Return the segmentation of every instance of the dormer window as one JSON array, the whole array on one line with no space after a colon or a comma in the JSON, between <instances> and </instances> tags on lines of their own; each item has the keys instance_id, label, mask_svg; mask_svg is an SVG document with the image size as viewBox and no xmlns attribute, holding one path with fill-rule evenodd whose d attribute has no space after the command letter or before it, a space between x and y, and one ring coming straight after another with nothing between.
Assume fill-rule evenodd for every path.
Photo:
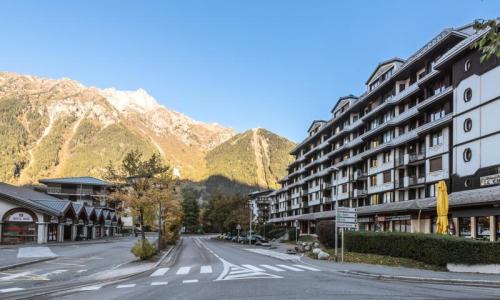
<instances>
[{"instance_id":1,"label":"dormer window","mask_svg":"<svg viewBox=\"0 0 500 300\"><path fill-rule=\"evenodd\" d=\"M370 84L370 91L371 91L376 88L379 84L379 80L377 79L376 81Z\"/></svg>"}]
</instances>

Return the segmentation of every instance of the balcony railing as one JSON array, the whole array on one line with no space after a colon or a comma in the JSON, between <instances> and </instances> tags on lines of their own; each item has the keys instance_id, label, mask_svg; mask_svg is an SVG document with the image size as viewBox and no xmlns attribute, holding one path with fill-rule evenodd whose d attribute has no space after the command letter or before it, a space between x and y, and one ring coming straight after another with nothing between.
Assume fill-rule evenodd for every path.
<instances>
[{"instance_id":1,"label":"balcony railing","mask_svg":"<svg viewBox=\"0 0 500 300\"><path fill-rule=\"evenodd\" d=\"M409 178L409 185L416 185L425 183L425 177L420 177L412 176L410 177Z\"/></svg>"},{"instance_id":2,"label":"balcony railing","mask_svg":"<svg viewBox=\"0 0 500 300\"><path fill-rule=\"evenodd\" d=\"M354 189L353 193L353 197L357 198L358 197L366 197L367 195L367 190L363 189Z\"/></svg>"},{"instance_id":3,"label":"balcony railing","mask_svg":"<svg viewBox=\"0 0 500 300\"><path fill-rule=\"evenodd\" d=\"M413 162L419 161L424 159L425 157L425 152L422 152L418 153L411 153L409 156L409 161L410 163Z\"/></svg>"}]
</instances>

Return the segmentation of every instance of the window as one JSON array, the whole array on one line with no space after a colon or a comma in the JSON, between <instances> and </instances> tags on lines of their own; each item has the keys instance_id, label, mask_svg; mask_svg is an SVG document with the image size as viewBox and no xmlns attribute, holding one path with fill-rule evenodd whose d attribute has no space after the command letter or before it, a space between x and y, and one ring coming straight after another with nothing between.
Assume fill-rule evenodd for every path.
<instances>
[{"instance_id":1,"label":"window","mask_svg":"<svg viewBox=\"0 0 500 300\"><path fill-rule=\"evenodd\" d=\"M469 118L468 118L464 120L464 131L467 132L471 131L472 127L472 120Z\"/></svg>"},{"instance_id":2,"label":"window","mask_svg":"<svg viewBox=\"0 0 500 300\"><path fill-rule=\"evenodd\" d=\"M375 205L379 204L379 195L377 194L373 194L375 195L370 195L370 199L371 205Z\"/></svg>"},{"instance_id":3,"label":"window","mask_svg":"<svg viewBox=\"0 0 500 300\"><path fill-rule=\"evenodd\" d=\"M490 217L488 216L482 216L480 217L476 217L476 219L477 227L476 225L477 230L476 234L478 238L481 238L489 240L490 232Z\"/></svg>"},{"instance_id":4,"label":"window","mask_svg":"<svg viewBox=\"0 0 500 300\"><path fill-rule=\"evenodd\" d=\"M434 184L432 184L428 186L429 193L429 197L434 197L436 196L435 191L435 189L436 185Z\"/></svg>"},{"instance_id":5,"label":"window","mask_svg":"<svg viewBox=\"0 0 500 300\"><path fill-rule=\"evenodd\" d=\"M383 195L383 203L389 203L393 202L393 196L392 198L393 193L391 192L385 192Z\"/></svg>"},{"instance_id":6,"label":"window","mask_svg":"<svg viewBox=\"0 0 500 300\"><path fill-rule=\"evenodd\" d=\"M383 174L383 183L386 183L391 182L391 171L385 171Z\"/></svg>"},{"instance_id":7,"label":"window","mask_svg":"<svg viewBox=\"0 0 500 300\"><path fill-rule=\"evenodd\" d=\"M342 177L346 177L347 175L347 168L343 168L342 171Z\"/></svg>"},{"instance_id":8,"label":"window","mask_svg":"<svg viewBox=\"0 0 500 300\"><path fill-rule=\"evenodd\" d=\"M347 193L347 184L342 184L342 193Z\"/></svg>"},{"instance_id":9,"label":"window","mask_svg":"<svg viewBox=\"0 0 500 300\"><path fill-rule=\"evenodd\" d=\"M464 97L464 102L469 102L472 98L472 92L471 88L467 88L464 92L463 99Z\"/></svg>"},{"instance_id":10,"label":"window","mask_svg":"<svg viewBox=\"0 0 500 300\"><path fill-rule=\"evenodd\" d=\"M377 167L377 157L372 157L370 160L370 167L373 168Z\"/></svg>"},{"instance_id":11,"label":"window","mask_svg":"<svg viewBox=\"0 0 500 300\"><path fill-rule=\"evenodd\" d=\"M430 166L430 172L432 172L442 170L442 157L438 157L429 160Z\"/></svg>"},{"instance_id":12,"label":"window","mask_svg":"<svg viewBox=\"0 0 500 300\"><path fill-rule=\"evenodd\" d=\"M437 131L439 132L432 133L431 138L431 147L434 146L443 144L443 138L442 131Z\"/></svg>"},{"instance_id":13,"label":"window","mask_svg":"<svg viewBox=\"0 0 500 300\"><path fill-rule=\"evenodd\" d=\"M469 237L471 236L471 218L469 217L459 217L459 234L460 236Z\"/></svg>"},{"instance_id":14,"label":"window","mask_svg":"<svg viewBox=\"0 0 500 300\"><path fill-rule=\"evenodd\" d=\"M399 92L401 92L405 90L406 86L404 83L403 84L399 84Z\"/></svg>"},{"instance_id":15,"label":"window","mask_svg":"<svg viewBox=\"0 0 500 300\"><path fill-rule=\"evenodd\" d=\"M411 220L397 220L395 221L394 222L394 226L393 230L396 232L411 232Z\"/></svg>"},{"instance_id":16,"label":"window","mask_svg":"<svg viewBox=\"0 0 500 300\"><path fill-rule=\"evenodd\" d=\"M472 152L470 148L466 148L463 153L463 158L464 162L469 162L471 160L472 156Z\"/></svg>"},{"instance_id":17,"label":"window","mask_svg":"<svg viewBox=\"0 0 500 300\"><path fill-rule=\"evenodd\" d=\"M370 186L376 186L377 184L377 176L375 175L371 175L370 178Z\"/></svg>"},{"instance_id":18,"label":"window","mask_svg":"<svg viewBox=\"0 0 500 300\"><path fill-rule=\"evenodd\" d=\"M387 163L390 162L391 158L391 153L389 152L384 152L383 155L383 163Z\"/></svg>"},{"instance_id":19,"label":"window","mask_svg":"<svg viewBox=\"0 0 500 300\"><path fill-rule=\"evenodd\" d=\"M465 61L464 68L465 72L469 71L471 67L471 61L472 60L468 59Z\"/></svg>"}]
</instances>

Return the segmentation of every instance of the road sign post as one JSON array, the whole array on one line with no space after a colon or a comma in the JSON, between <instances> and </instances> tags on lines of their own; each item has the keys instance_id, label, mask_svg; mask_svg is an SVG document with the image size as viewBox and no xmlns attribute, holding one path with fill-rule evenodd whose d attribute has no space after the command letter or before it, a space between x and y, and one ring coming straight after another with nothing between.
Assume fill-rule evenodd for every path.
<instances>
[{"instance_id":1,"label":"road sign post","mask_svg":"<svg viewBox=\"0 0 500 300\"><path fill-rule=\"evenodd\" d=\"M298 230L299 224L298 220L295 220L294 222L295 228L295 232L296 230L295 234L296 240L296 245L298 242Z\"/></svg>"},{"instance_id":2,"label":"road sign post","mask_svg":"<svg viewBox=\"0 0 500 300\"><path fill-rule=\"evenodd\" d=\"M338 235L337 224L338 216L337 218L338 212L338 201L336 201L335 204L335 211L336 215L334 227L334 234L335 242L334 240L335 248L335 260L337 260L338 256Z\"/></svg>"},{"instance_id":3,"label":"road sign post","mask_svg":"<svg viewBox=\"0 0 500 300\"><path fill-rule=\"evenodd\" d=\"M341 254L341 258L342 264L344 261L344 234L345 228L352 229L358 229L357 216L357 208L342 207L338 207L338 205L336 202L336 206L335 235L335 247L336 249L335 254L337 258L337 232L338 228L341 228L341 241L342 245Z\"/></svg>"},{"instance_id":4,"label":"road sign post","mask_svg":"<svg viewBox=\"0 0 500 300\"><path fill-rule=\"evenodd\" d=\"M241 226L240 224L237 224L237 228L236 226L237 232L237 238L236 240L238 244L239 242L240 234Z\"/></svg>"}]
</instances>

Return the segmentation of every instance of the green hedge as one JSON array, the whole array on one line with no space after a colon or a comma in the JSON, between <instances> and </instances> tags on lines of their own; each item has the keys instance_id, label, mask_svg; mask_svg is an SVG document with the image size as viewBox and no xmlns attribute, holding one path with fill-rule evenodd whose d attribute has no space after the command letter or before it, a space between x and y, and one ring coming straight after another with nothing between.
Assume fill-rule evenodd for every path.
<instances>
[{"instance_id":1,"label":"green hedge","mask_svg":"<svg viewBox=\"0 0 500 300\"><path fill-rule=\"evenodd\" d=\"M398 233L396 232L356 232L349 231L345 233L346 251L375 254L414 259L431 265L444 266L448 263L473 264L496 264L500 263L500 243L483 241L479 241L455 237L429 234Z\"/></svg>"}]
</instances>

